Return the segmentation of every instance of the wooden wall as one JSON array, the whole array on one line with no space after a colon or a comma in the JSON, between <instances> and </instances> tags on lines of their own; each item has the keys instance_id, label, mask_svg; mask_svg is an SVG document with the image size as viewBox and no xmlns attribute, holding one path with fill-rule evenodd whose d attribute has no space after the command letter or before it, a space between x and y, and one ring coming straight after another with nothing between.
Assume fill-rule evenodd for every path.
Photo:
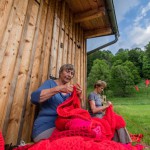
<instances>
[{"instance_id":1,"label":"wooden wall","mask_svg":"<svg viewBox=\"0 0 150 150\"><path fill-rule=\"evenodd\" d=\"M74 21L73 14L67 5L63 0L59 1L60 0L0 0L0 71L0 129L3 133L5 139L5 143L11 144L16 144L23 140L26 142L31 142L31 137L32 125L34 120L35 106L30 103L30 94L43 82L48 79L50 75L58 77L58 72L61 65L67 63L71 63L75 65L76 73L73 82L74 83L78 82L82 87L85 96L86 83L86 52L85 41L83 37L83 31L79 24L75 24ZM84 108L85 104L85 97L84 97L82 105Z\"/></svg>"}]
</instances>

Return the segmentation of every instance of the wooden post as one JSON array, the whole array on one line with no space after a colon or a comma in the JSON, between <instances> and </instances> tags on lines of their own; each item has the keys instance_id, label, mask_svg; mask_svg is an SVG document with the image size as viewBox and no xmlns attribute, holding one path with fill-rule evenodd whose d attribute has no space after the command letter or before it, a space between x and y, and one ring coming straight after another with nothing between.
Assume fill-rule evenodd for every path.
<instances>
[{"instance_id":1,"label":"wooden post","mask_svg":"<svg viewBox=\"0 0 150 150\"><path fill-rule=\"evenodd\" d=\"M87 88L87 57L86 46L86 42L85 38L83 42L84 54L84 94L85 106L87 109L86 103L87 105L87 94L86 96L87 92L86 94Z\"/></svg>"},{"instance_id":2,"label":"wooden post","mask_svg":"<svg viewBox=\"0 0 150 150\"><path fill-rule=\"evenodd\" d=\"M75 64L75 50L76 46L75 39L75 31L76 27L75 29L75 23L73 23L72 32L73 32L72 37L73 38L72 41L73 39L72 49L71 62L74 66Z\"/></svg>"},{"instance_id":3,"label":"wooden post","mask_svg":"<svg viewBox=\"0 0 150 150\"><path fill-rule=\"evenodd\" d=\"M56 76L56 66L57 62L58 50L58 43L59 35L60 19L60 4L61 2L56 1L55 16L54 24L53 33L52 42L51 51L50 66L50 75L54 76L55 78Z\"/></svg>"},{"instance_id":4,"label":"wooden post","mask_svg":"<svg viewBox=\"0 0 150 150\"><path fill-rule=\"evenodd\" d=\"M64 43L63 56L62 64L66 64L67 62L67 57L68 45L69 33L69 29L68 31L69 27L69 9L66 5L65 18L65 30Z\"/></svg>"},{"instance_id":5,"label":"wooden post","mask_svg":"<svg viewBox=\"0 0 150 150\"><path fill-rule=\"evenodd\" d=\"M66 2L64 0L62 3L61 14L61 15L60 19L61 17L60 24L59 38L58 51L57 64L56 73L56 77L59 77L59 70L62 64L62 60L64 56L63 52L64 46L64 42L65 28L65 14L66 4L65 6Z\"/></svg>"},{"instance_id":6,"label":"wooden post","mask_svg":"<svg viewBox=\"0 0 150 150\"><path fill-rule=\"evenodd\" d=\"M49 78L49 73L48 75L49 71L48 73L49 69L49 65L51 48L52 36L53 30L52 32L54 21L54 14L56 1L54 0L50 0L52 1L49 1L48 13L47 18L44 37L43 48L43 55L42 60L43 60L41 65L40 68L41 66L40 71L40 84L42 81L42 83Z\"/></svg>"},{"instance_id":7,"label":"wooden post","mask_svg":"<svg viewBox=\"0 0 150 150\"><path fill-rule=\"evenodd\" d=\"M73 38L73 34L72 36L73 32L72 29L73 31L73 16L71 12L68 14L70 14L69 17L69 41L68 52L67 59L67 63L71 64L71 58L72 52Z\"/></svg>"},{"instance_id":8,"label":"wooden post","mask_svg":"<svg viewBox=\"0 0 150 150\"><path fill-rule=\"evenodd\" d=\"M78 34L79 26L77 23L75 26L75 72L76 70L75 77L75 82L78 83L78 58L79 60L78 54L79 50L78 52L77 42L78 44Z\"/></svg>"}]
</instances>

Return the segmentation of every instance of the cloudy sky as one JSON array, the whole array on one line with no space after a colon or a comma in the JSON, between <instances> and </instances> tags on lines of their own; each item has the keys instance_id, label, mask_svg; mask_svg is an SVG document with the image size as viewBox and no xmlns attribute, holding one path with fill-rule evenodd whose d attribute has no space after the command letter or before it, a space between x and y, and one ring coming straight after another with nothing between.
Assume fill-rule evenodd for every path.
<instances>
[{"instance_id":1,"label":"cloudy sky","mask_svg":"<svg viewBox=\"0 0 150 150\"><path fill-rule=\"evenodd\" d=\"M119 39L116 43L111 46L104 48L105 50L109 50L114 54L120 49L118 48L130 49L138 47L144 50L144 46L146 46L150 40L150 0L114 0L114 4L117 21L120 35ZM90 39L87 42L87 49L88 51L98 47L114 39L114 36L108 36L110 37L106 37Z\"/></svg>"}]
</instances>

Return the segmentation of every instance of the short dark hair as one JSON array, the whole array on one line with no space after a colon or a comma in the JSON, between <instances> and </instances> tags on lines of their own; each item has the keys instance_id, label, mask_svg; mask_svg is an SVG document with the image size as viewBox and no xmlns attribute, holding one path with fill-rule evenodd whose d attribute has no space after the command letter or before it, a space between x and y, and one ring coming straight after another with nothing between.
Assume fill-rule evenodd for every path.
<instances>
[{"instance_id":1,"label":"short dark hair","mask_svg":"<svg viewBox=\"0 0 150 150\"><path fill-rule=\"evenodd\" d=\"M73 71L74 75L75 74L75 70L73 65L71 64L65 64L61 66L59 71L59 75L65 70L69 70Z\"/></svg>"}]
</instances>

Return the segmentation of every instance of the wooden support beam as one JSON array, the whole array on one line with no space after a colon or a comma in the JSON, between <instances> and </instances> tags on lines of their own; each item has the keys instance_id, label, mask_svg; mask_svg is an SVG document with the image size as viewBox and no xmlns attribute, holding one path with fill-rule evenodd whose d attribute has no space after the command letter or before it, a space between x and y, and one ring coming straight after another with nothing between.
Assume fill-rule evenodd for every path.
<instances>
[{"instance_id":1,"label":"wooden support beam","mask_svg":"<svg viewBox=\"0 0 150 150\"><path fill-rule=\"evenodd\" d=\"M74 22L76 23L85 21L94 19L102 16L105 15L105 8L103 7L99 7L99 8L88 11L83 12L81 13L75 14L74 18Z\"/></svg>"},{"instance_id":2,"label":"wooden support beam","mask_svg":"<svg viewBox=\"0 0 150 150\"><path fill-rule=\"evenodd\" d=\"M103 28L90 30L86 31L88 30L84 31L84 38L87 39L85 38L90 38L94 37L99 36L107 35L112 33L112 29L109 27L105 28Z\"/></svg>"}]
</instances>

